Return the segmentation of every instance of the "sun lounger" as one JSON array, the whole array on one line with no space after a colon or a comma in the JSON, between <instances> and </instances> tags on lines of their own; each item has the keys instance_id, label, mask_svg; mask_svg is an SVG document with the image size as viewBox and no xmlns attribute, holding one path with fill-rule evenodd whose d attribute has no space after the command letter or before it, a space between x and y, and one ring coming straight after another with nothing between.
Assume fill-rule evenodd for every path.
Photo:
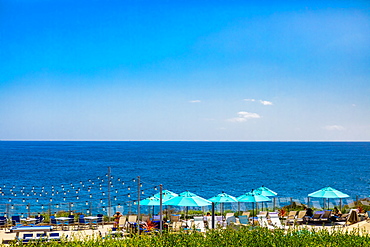
<instances>
[{"instance_id":1,"label":"sun lounger","mask_svg":"<svg viewBox=\"0 0 370 247\"><path fill-rule=\"evenodd\" d=\"M136 228L137 219L137 215L129 215L128 218L127 222L128 230L134 230L135 226Z\"/></svg>"},{"instance_id":2,"label":"sun lounger","mask_svg":"<svg viewBox=\"0 0 370 247\"><path fill-rule=\"evenodd\" d=\"M320 219L324 213L323 211L318 211L314 212L314 214L310 219L309 217L309 222L319 222L320 220Z\"/></svg>"},{"instance_id":3,"label":"sun lounger","mask_svg":"<svg viewBox=\"0 0 370 247\"><path fill-rule=\"evenodd\" d=\"M286 220L286 224L290 224L291 222L293 225L296 219L296 217L297 211L290 211L288 215L287 216Z\"/></svg>"},{"instance_id":4,"label":"sun lounger","mask_svg":"<svg viewBox=\"0 0 370 247\"><path fill-rule=\"evenodd\" d=\"M303 211L299 211L295 221L296 223L301 224L305 222L306 220L305 216L306 214L306 210L301 210Z\"/></svg>"},{"instance_id":5,"label":"sun lounger","mask_svg":"<svg viewBox=\"0 0 370 247\"><path fill-rule=\"evenodd\" d=\"M239 215L239 223L236 223L236 225L246 226L250 225L249 218L249 217L245 215L241 215L240 217Z\"/></svg>"},{"instance_id":6,"label":"sun lounger","mask_svg":"<svg viewBox=\"0 0 370 247\"><path fill-rule=\"evenodd\" d=\"M278 215L278 212L269 212L268 215L270 219L271 223L272 226L278 228L284 228L284 226L282 225Z\"/></svg>"},{"instance_id":7,"label":"sun lounger","mask_svg":"<svg viewBox=\"0 0 370 247\"><path fill-rule=\"evenodd\" d=\"M257 215L257 217L258 223L260 227L266 227L271 230L275 229L275 227L269 224L267 217L263 214L261 215Z\"/></svg>"},{"instance_id":8,"label":"sun lounger","mask_svg":"<svg viewBox=\"0 0 370 247\"><path fill-rule=\"evenodd\" d=\"M227 226L232 225L236 223L236 217L235 216L231 216L226 219L226 224Z\"/></svg>"},{"instance_id":9,"label":"sun lounger","mask_svg":"<svg viewBox=\"0 0 370 247\"><path fill-rule=\"evenodd\" d=\"M262 217L261 216L267 217L268 212L266 211L260 211L262 212L259 212L258 216Z\"/></svg>"},{"instance_id":10,"label":"sun lounger","mask_svg":"<svg viewBox=\"0 0 370 247\"><path fill-rule=\"evenodd\" d=\"M250 212L248 211L244 211L242 214L242 216L247 216L249 219L250 215Z\"/></svg>"},{"instance_id":11,"label":"sun lounger","mask_svg":"<svg viewBox=\"0 0 370 247\"><path fill-rule=\"evenodd\" d=\"M119 220L118 227L118 228L123 229L121 228L126 228L127 224L126 225L127 220L126 216L121 216Z\"/></svg>"},{"instance_id":12,"label":"sun lounger","mask_svg":"<svg viewBox=\"0 0 370 247\"><path fill-rule=\"evenodd\" d=\"M149 219L150 221L150 219L149 215L143 215L141 216L142 222L147 222Z\"/></svg>"},{"instance_id":13,"label":"sun lounger","mask_svg":"<svg viewBox=\"0 0 370 247\"><path fill-rule=\"evenodd\" d=\"M324 222L328 222L330 221L331 213L332 213L331 210L325 210L323 215L321 217L319 221L319 222L323 223Z\"/></svg>"},{"instance_id":14,"label":"sun lounger","mask_svg":"<svg viewBox=\"0 0 370 247\"><path fill-rule=\"evenodd\" d=\"M194 217L194 223L195 229L201 232L205 232L204 218L202 217Z\"/></svg>"},{"instance_id":15,"label":"sun lounger","mask_svg":"<svg viewBox=\"0 0 370 247\"><path fill-rule=\"evenodd\" d=\"M170 230L174 232L177 232L181 230L182 226L182 222L178 221L176 221L172 223L170 227Z\"/></svg>"},{"instance_id":16,"label":"sun lounger","mask_svg":"<svg viewBox=\"0 0 370 247\"><path fill-rule=\"evenodd\" d=\"M50 233L48 239L48 240L59 241L60 241L60 237L59 233Z\"/></svg>"}]
</instances>

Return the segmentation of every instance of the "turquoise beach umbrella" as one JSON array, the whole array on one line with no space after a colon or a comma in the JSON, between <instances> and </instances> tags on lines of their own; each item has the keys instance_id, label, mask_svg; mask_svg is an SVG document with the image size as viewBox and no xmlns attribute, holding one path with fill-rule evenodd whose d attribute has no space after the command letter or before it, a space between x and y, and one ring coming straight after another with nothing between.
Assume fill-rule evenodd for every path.
<instances>
[{"instance_id":1,"label":"turquoise beach umbrella","mask_svg":"<svg viewBox=\"0 0 370 247\"><path fill-rule=\"evenodd\" d=\"M326 187L322 189L312 193L308 194L309 197L324 198L337 198L335 199L342 198L346 198L350 197L350 196L342 192L331 187Z\"/></svg>"},{"instance_id":2,"label":"turquoise beach umbrella","mask_svg":"<svg viewBox=\"0 0 370 247\"><path fill-rule=\"evenodd\" d=\"M257 191L261 193L261 195L268 197L272 196L276 196L277 194L277 193L264 186L260 187L254 191ZM262 204L262 211L263 209L263 202Z\"/></svg>"},{"instance_id":3,"label":"turquoise beach umbrella","mask_svg":"<svg viewBox=\"0 0 370 247\"><path fill-rule=\"evenodd\" d=\"M223 192L216 196L209 199L208 200L215 203L221 203L221 215L223 212L223 203L227 203L238 202L238 201L235 197Z\"/></svg>"},{"instance_id":4,"label":"turquoise beach umbrella","mask_svg":"<svg viewBox=\"0 0 370 247\"><path fill-rule=\"evenodd\" d=\"M331 198L340 199L340 209L342 205L342 198L346 198L350 197L350 196L342 192L331 187L326 187L322 189L312 193L308 194L309 197L322 198ZM328 208L329 206L329 201L328 203Z\"/></svg>"},{"instance_id":5,"label":"turquoise beach umbrella","mask_svg":"<svg viewBox=\"0 0 370 247\"><path fill-rule=\"evenodd\" d=\"M140 205L147 206L159 206L160 204L160 199L156 197L152 196L150 197L149 197L140 201Z\"/></svg>"},{"instance_id":6,"label":"turquoise beach umbrella","mask_svg":"<svg viewBox=\"0 0 370 247\"><path fill-rule=\"evenodd\" d=\"M183 206L207 206L212 204L212 202L201 197L195 194L188 191L185 191L178 196L168 200L163 203L164 205Z\"/></svg>"},{"instance_id":7,"label":"turquoise beach umbrella","mask_svg":"<svg viewBox=\"0 0 370 247\"><path fill-rule=\"evenodd\" d=\"M238 201L235 197L223 192L221 193L216 196L209 199L208 200L212 202L219 203L238 202Z\"/></svg>"},{"instance_id":8,"label":"turquoise beach umbrella","mask_svg":"<svg viewBox=\"0 0 370 247\"><path fill-rule=\"evenodd\" d=\"M169 190L163 190L162 193L162 198L163 202L178 196L179 195ZM154 197L159 198L160 198L160 192L159 192L155 194Z\"/></svg>"},{"instance_id":9,"label":"turquoise beach umbrella","mask_svg":"<svg viewBox=\"0 0 370 247\"><path fill-rule=\"evenodd\" d=\"M260 194L267 197L272 196L276 196L277 194L277 193L264 186L261 187L255 190L256 191L262 193Z\"/></svg>"},{"instance_id":10,"label":"turquoise beach umbrella","mask_svg":"<svg viewBox=\"0 0 370 247\"><path fill-rule=\"evenodd\" d=\"M262 202L271 201L271 199L261 194L261 192L253 190L251 190L251 191L243 195L238 197L237 200L240 202L249 202L253 203L253 212L254 210L254 203Z\"/></svg>"},{"instance_id":11,"label":"turquoise beach umbrella","mask_svg":"<svg viewBox=\"0 0 370 247\"><path fill-rule=\"evenodd\" d=\"M237 200L240 202L250 202L254 203L259 202L271 201L271 199L263 195L260 192L253 190L252 191L247 193L243 195L238 197Z\"/></svg>"}]
</instances>

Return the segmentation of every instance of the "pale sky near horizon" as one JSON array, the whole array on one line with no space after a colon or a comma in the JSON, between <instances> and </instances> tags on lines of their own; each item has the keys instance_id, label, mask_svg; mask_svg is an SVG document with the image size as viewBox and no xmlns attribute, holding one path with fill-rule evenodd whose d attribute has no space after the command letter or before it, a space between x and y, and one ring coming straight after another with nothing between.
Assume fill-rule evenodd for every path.
<instances>
[{"instance_id":1,"label":"pale sky near horizon","mask_svg":"<svg viewBox=\"0 0 370 247\"><path fill-rule=\"evenodd\" d=\"M370 2L364 1L136 1L1 0L0 5L0 140L272 140L370 140Z\"/></svg>"}]
</instances>

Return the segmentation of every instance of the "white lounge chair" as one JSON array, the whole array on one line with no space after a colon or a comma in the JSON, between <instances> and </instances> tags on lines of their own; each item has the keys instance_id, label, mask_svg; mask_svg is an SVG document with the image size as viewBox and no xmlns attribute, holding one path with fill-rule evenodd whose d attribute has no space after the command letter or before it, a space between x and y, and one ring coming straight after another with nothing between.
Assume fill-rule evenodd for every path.
<instances>
[{"instance_id":1,"label":"white lounge chair","mask_svg":"<svg viewBox=\"0 0 370 247\"><path fill-rule=\"evenodd\" d=\"M201 231L201 232L205 232L204 217L194 217L194 221L195 229Z\"/></svg>"}]
</instances>

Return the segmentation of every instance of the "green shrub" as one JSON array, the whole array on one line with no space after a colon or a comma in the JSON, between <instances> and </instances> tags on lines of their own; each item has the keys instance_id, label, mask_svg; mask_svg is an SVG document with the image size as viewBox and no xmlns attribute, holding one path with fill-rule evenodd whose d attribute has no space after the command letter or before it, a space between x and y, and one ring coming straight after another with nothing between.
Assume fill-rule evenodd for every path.
<instances>
[{"instance_id":1,"label":"green shrub","mask_svg":"<svg viewBox=\"0 0 370 247\"><path fill-rule=\"evenodd\" d=\"M174 246L204 246L208 247L219 246L269 246L273 247L286 246L370 246L370 236L365 233L361 233L357 231L350 232L342 231L336 231L330 232L326 230L311 231L307 230L278 230L272 231L265 228L243 228L236 229L230 228L222 230L211 230L206 233L201 233L196 231L186 232L181 232L177 234L172 234L168 233L147 235L136 235L129 238L120 239L114 238L102 238L98 235L90 237L86 237L81 240L76 239L58 242L38 242L26 244L28 246L68 246L72 247L83 246L106 246L110 247L127 246L138 246L142 247L161 246L165 247ZM18 245L12 242L11 246L22 246L22 244Z\"/></svg>"}]
</instances>

